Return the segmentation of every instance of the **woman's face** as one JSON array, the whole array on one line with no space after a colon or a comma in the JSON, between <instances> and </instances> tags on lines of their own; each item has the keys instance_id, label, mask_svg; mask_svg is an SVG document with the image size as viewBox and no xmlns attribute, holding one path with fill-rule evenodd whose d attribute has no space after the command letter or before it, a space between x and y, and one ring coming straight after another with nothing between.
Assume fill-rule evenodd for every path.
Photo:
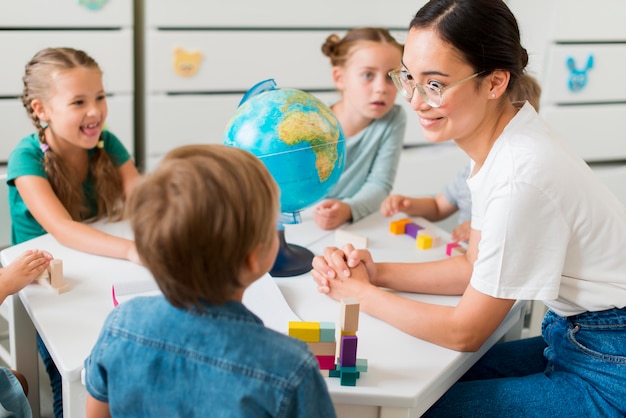
<instances>
[{"instance_id":1,"label":"woman's face","mask_svg":"<svg viewBox=\"0 0 626 418\"><path fill-rule=\"evenodd\" d=\"M403 57L403 65L410 74L415 84L435 86L443 90L441 107L435 108L426 103L416 89L410 101L412 108L416 111L426 139L434 143L455 140L459 143L471 138L479 136L485 118L489 93L488 83L479 76L460 83L447 90L444 88L471 76L476 71L463 58L459 51L441 39L435 31L428 29L420 29L412 28L409 33L405 45Z\"/></svg>"}]
</instances>

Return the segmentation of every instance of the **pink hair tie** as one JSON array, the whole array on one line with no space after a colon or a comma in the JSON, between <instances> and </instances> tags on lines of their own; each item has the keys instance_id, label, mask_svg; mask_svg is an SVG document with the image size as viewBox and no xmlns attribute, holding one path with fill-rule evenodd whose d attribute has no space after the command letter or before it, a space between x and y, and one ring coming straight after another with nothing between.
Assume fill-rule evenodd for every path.
<instances>
[{"instance_id":1,"label":"pink hair tie","mask_svg":"<svg viewBox=\"0 0 626 418\"><path fill-rule=\"evenodd\" d=\"M48 144L46 143L40 143L40 148L43 153L46 153L50 148Z\"/></svg>"}]
</instances>

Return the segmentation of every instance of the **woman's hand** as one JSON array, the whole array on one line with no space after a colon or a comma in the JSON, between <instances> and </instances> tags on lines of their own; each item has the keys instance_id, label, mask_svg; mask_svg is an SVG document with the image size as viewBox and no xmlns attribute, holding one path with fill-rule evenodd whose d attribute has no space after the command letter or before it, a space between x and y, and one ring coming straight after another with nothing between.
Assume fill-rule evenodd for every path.
<instances>
[{"instance_id":1,"label":"woman's hand","mask_svg":"<svg viewBox=\"0 0 626 418\"><path fill-rule=\"evenodd\" d=\"M313 269L311 273L318 286L318 290L322 293L330 294L333 280L340 279L346 279L356 274L358 275L357 279L364 280L368 283L374 283L377 273L376 266L368 250L355 250L353 246L349 244L340 249L336 247L329 247L325 248L323 256L315 256L312 263Z\"/></svg>"}]
</instances>

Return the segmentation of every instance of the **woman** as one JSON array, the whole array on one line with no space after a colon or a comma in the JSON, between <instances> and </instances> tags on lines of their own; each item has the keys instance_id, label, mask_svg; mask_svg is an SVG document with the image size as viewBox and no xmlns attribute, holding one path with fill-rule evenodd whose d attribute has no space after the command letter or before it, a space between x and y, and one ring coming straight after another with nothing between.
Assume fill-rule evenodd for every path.
<instances>
[{"instance_id":1,"label":"woman","mask_svg":"<svg viewBox=\"0 0 626 418\"><path fill-rule=\"evenodd\" d=\"M412 104L428 141L439 142L453 140L472 160L469 184L472 201L471 232L466 255L429 263L374 263L368 251L330 248L313 260L313 275L320 291L334 298L358 297L362 310L414 336L460 351L477 351L503 320L516 299L541 300L550 308L543 322L543 336L497 345L428 411L433 416L623 416L626 411L626 308L626 258L622 255L626 244L626 212L622 204L605 188L582 159L548 128L528 102L519 108L511 104L509 94L522 76L529 57L520 42L519 29L512 13L502 0L437 0L428 2L412 20L403 55L402 68L391 74L399 90ZM457 307L439 306L408 300L379 287L422 293L463 294Z\"/></svg>"}]
</instances>

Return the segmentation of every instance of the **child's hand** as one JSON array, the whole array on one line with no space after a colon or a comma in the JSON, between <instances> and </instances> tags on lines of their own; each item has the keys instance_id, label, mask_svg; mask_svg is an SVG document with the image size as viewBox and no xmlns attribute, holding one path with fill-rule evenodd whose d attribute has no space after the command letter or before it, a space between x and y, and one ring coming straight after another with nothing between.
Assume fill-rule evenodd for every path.
<instances>
[{"instance_id":1,"label":"child's hand","mask_svg":"<svg viewBox=\"0 0 626 418\"><path fill-rule=\"evenodd\" d=\"M10 264L2 270L0 285L1 290L0 295L3 298L9 295L16 293L29 284L35 279L41 276L44 271L48 266L53 257L47 252L39 250L28 250L19 256Z\"/></svg>"},{"instance_id":2,"label":"child's hand","mask_svg":"<svg viewBox=\"0 0 626 418\"><path fill-rule=\"evenodd\" d=\"M382 215L386 217L390 217L394 215L399 212L405 212L409 209L411 204L410 199L405 196L396 194L397 195L390 195L382 202L380 210Z\"/></svg>"},{"instance_id":3,"label":"child's hand","mask_svg":"<svg viewBox=\"0 0 626 418\"><path fill-rule=\"evenodd\" d=\"M368 255L366 258L370 261L370 266L366 265L367 260L362 261L358 261L356 251L346 247L342 250L335 248L325 248L325 256L318 256L314 258L312 275L318 286L318 291L322 293L326 294L336 300L348 297L356 297L358 300L372 285L370 278L370 271L373 266L369 253L365 251ZM346 254L351 254L350 258L346 261Z\"/></svg>"},{"instance_id":4,"label":"child's hand","mask_svg":"<svg viewBox=\"0 0 626 418\"><path fill-rule=\"evenodd\" d=\"M470 227L471 222L467 221L460 224L454 228L451 234L453 241L460 242L467 242L470 236L471 226Z\"/></svg>"},{"instance_id":5,"label":"child's hand","mask_svg":"<svg viewBox=\"0 0 626 418\"><path fill-rule=\"evenodd\" d=\"M329 230L334 229L351 220L352 216L351 213L351 209L349 205L338 200L325 200L318 205L313 213L314 222L323 230Z\"/></svg>"}]
</instances>

